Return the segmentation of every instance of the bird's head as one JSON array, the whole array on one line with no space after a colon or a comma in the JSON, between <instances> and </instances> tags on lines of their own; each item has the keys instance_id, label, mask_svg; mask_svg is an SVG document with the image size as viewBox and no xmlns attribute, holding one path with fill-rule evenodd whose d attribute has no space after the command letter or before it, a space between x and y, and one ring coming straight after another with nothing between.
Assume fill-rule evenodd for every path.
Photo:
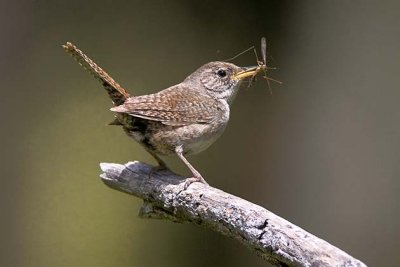
<instances>
[{"instance_id":1,"label":"bird's head","mask_svg":"<svg viewBox=\"0 0 400 267\"><path fill-rule=\"evenodd\" d=\"M191 88L199 88L199 90L206 90L208 94L210 94L217 98L226 100L230 104L231 104L238 90L243 79L255 75L257 72L256 67L240 67L228 62L217 61L208 63L202 66L186 78L183 82Z\"/></svg>"}]
</instances>

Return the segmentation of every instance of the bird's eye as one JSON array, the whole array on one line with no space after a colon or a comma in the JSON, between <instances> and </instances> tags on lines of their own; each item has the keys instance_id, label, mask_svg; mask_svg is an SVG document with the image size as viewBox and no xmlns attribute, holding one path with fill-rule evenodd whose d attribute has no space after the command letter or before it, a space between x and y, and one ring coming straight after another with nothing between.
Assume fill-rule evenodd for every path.
<instances>
[{"instance_id":1,"label":"bird's eye","mask_svg":"<svg viewBox=\"0 0 400 267\"><path fill-rule=\"evenodd\" d=\"M222 78L225 77L226 77L227 74L225 70L221 69L220 68L217 72L217 75Z\"/></svg>"}]
</instances>

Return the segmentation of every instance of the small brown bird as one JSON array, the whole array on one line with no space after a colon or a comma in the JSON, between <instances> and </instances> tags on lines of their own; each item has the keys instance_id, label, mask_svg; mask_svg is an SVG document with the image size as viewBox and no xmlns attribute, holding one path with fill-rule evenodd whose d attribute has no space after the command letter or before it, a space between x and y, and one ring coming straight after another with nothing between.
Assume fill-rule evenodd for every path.
<instances>
[{"instance_id":1,"label":"small brown bird","mask_svg":"<svg viewBox=\"0 0 400 267\"><path fill-rule=\"evenodd\" d=\"M205 64L187 77L184 81L154 94L138 96L132 96L116 82L103 70L74 45L68 42L63 48L81 65L103 84L115 106L110 109L116 113L115 119L110 125L121 125L126 133L145 148L157 161L160 168L167 168L166 165L158 155L165 155L176 154L192 172L193 177L186 179L187 184L197 181L207 184L203 177L189 162L185 156L198 153L208 148L223 132L229 120L231 105L243 79L247 77L253 77L263 69L258 66L241 68L231 63L218 61Z\"/></svg>"}]
</instances>

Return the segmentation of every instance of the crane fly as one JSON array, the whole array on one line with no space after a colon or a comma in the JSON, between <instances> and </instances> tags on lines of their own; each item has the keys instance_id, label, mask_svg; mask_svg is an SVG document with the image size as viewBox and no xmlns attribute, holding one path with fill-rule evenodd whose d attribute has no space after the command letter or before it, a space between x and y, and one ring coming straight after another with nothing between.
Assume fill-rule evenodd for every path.
<instances>
[{"instance_id":1,"label":"crane fly","mask_svg":"<svg viewBox=\"0 0 400 267\"><path fill-rule=\"evenodd\" d=\"M267 76L267 71L272 69L276 69L277 68L269 67L267 65L267 49L266 38L262 36L261 41L261 61L258 57L257 51L254 46L253 46L249 48L232 58L230 60L235 58L248 51L253 50L255 54L257 62L256 66L246 68L245 70L236 74L235 77L239 78L250 77L248 87L250 87L255 80L256 76L260 73L262 72L264 74L263 76L266 80L268 84L269 89L272 95L272 93L270 83L270 81L277 82L275 83L282 84L282 82L274 79Z\"/></svg>"}]
</instances>

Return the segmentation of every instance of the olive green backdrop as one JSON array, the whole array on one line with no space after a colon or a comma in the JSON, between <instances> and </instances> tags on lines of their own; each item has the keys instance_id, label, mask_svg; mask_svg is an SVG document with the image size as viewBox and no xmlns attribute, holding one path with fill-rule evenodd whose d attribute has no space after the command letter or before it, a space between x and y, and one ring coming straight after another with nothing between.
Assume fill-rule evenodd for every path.
<instances>
[{"instance_id":1,"label":"olive green backdrop","mask_svg":"<svg viewBox=\"0 0 400 267\"><path fill-rule=\"evenodd\" d=\"M111 104L101 86L64 53L60 45L67 41L74 42L135 95L154 92L179 82L201 65L209 61L231 57L253 44L258 45L261 36L267 36L270 53L279 69L269 75L284 82L282 86L274 84L270 95L266 82L261 79L249 89L243 88L234 103L230 124L225 133L208 151L189 159L212 185L261 205L341 248L371 266L399 266L400 186L400 3L379 1L232 1L8 1L0 2L0 38L1 108L0 266L113 266L269 266L237 242L196 226L141 219L137 217L140 200L109 189L99 179L99 163L138 160L154 163L153 159L118 128L104 126L114 117L108 110ZM173 170L183 174L190 174L177 158L166 159ZM254 55L249 53L236 60L235 64L250 65L255 63Z\"/></svg>"}]
</instances>

